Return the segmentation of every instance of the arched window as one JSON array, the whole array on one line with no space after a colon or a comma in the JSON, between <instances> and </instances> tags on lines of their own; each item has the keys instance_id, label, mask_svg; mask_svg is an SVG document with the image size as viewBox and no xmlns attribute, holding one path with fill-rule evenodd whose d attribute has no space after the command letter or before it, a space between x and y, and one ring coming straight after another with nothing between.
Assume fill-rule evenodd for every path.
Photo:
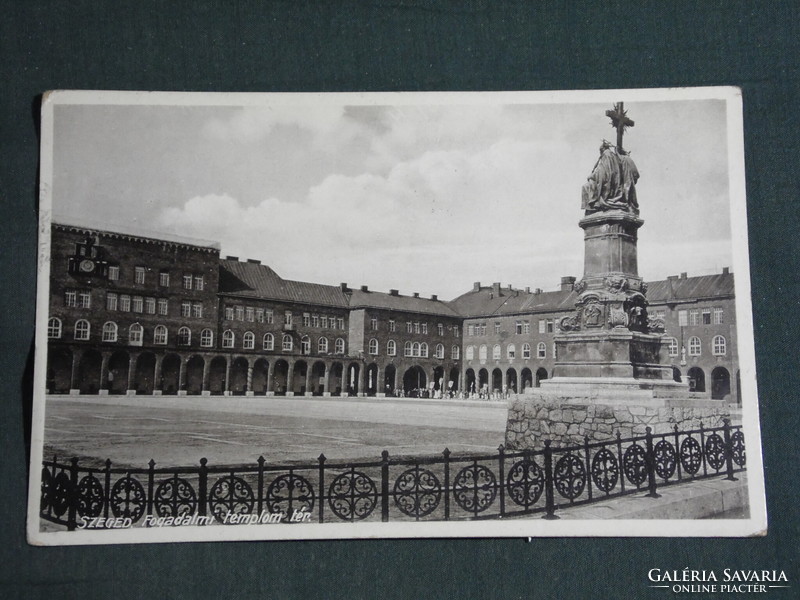
<instances>
[{"instance_id":1,"label":"arched window","mask_svg":"<svg viewBox=\"0 0 800 600\"><path fill-rule=\"evenodd\" d=\"M200 343L201 347L209 348L213 346L213 333L211 329L204 329L201 333Z\"/></svg>"},{"instance_id":2,"label":"arched window","mask_svg":"<svg viewBox=\"0 0 800 600\"><path fill-rule=\"evenodd\" d=\"M117 342L117 337L118 329L116 323L112 322L107 322L103 325L102 334L102 342Z\"/></svg>"},{"instance_id":3,"label":"arched window","mask_svg":"<svg viewBox=\"0 0 800 600\"><path fill-rule=\"evenodd\" d=\"M48 338L53 339L57 339L61 338L62 332L62 323L60 319L56 318L50 318L48 321Z\"/></svg>"},{"instance_id":4,"label":"arched window","mask_svg":"<svg viewBox=\"0 0 800 600\"><path fill-rule=\"evenodd\" d=\"M540 342L537 346L537 356L541 359L546 358L546 345L544 342Z\"/></svg>"},{"instance_id":5,"label":"arched window","mask_svg":"<svg viewBox=\"0 0 800 600\"><path fill-rule=\"evenodd\" d=\"M413 356L413 349L412 344L410 341L406 341L404 347L404 355L405 357L409 357Z\"/></svg>"},{"instance_id":6,"label":"arched window","mask_svg":"<svg viewBox=\"0 0 800 600\"><path fill-rule=\"evenodd\" d=\"M420 343L416 342L413 345L412 355L415 357L420 357L421 355L421 347Z\"/></svg>"},{"instance_id":7,"label":"arched window","mask_svg":"<svg viewBox=\"0 0 800 600\"><path fill-rule=\"evenodd\" d=\"M501 357L501 347L498 343L493 346L493 359L498 361Z\"/></svg>"},{"instance_id":8,"label":"arched window","mask_svg":"<svg viewBox=\"0 0 800 600\"><path fill-rule=\"evenodd\" d=\"M435 354L435 358L439 359L443 359L444 357L444 348L443 344L438 344L436 345Z\"/></svg>"},{"instance_id":9,"label":"arched window","mask_svg":"<svg viewBox=\"0 0 800 600\"><path fill-rule=\"evenodd\" d=\"M700 356L702 350L701 341L699 337L694 336L689 339L688 344L688 354L691 356Z\"/></svg>"},{"instance_id":10,"label":"arched window","mask_svg":"<svg viewBox=\"0 0 800 600\"><path fill-rule=\"evenodd\" d=\"M386 351L388 356L395 356L396 354L396 344L394 340L389 340L387 343L387 349Z\"/></svg>"},{"instance_id":11,"label":"arched window","mask_svg":"<svg viewBox=\"0 0 800 600\"><path fill-rule=\"evenodd\" d=\"M453 345L451 349L451 359L455 360L459 360L460 358L460 347L457 345Z\"/></svg>"},{"instance_id":12,"label":"arched window","mask_svg":"<svg viewBox=\"0 0 800 600\"><path fill-rule=\"evenodd\" d=\"M528 343L524 343L522 347L522 358L527 359L531 358L531 345Z\"/></svg>"},{"instance_id":13,"label":"arched window","mask_svg":"<svg viewBox=\"0 0 800 600\"><path fill-rule=\"evenodd\" d=\"M474 346L470 345L471 346L467 346L465 359L469 361L474 359Z\"/></svg>"},{"instance_id":14,"label":"arched window","mask_svg":"<svg viewBox=\"0 0 800 600\"><path fill-rule=\"evenodd\" d=\"M137 323L133 323L129 328L129 344L133 346L141 346L143 342L143 327Z\"/></svg>"},{"instance_id":15,"label":"arched window","mask_svg":"<svg viewBox=\"0 0 800 600\"><path fill-rule=\"evenodd\" d=\"M168 340L168 332L166 327L162 325L157 325L154 331L154 344L162 345L166 345Z\"/></svg>"},{"instance_id":16,"label":"arched window","mask_svg":"<svg viewBox=\"0 0 800 600\"><path fill-rule=\"evenodd\" d=\"M507 358L510 359L514 359L516 356L516 351L515 344L509 344L507 347Z\"/></svg>"},{"instance_id":17,"label":"arched window","mask_svg":"<svg viewBox=\"0 0 800 600\"><path fill-rule=\"evenodd\" d=\"M669 337L667 340L669 344L669 356L673 357L678 356L679 352L679 347L677 339L673 337Z\"/></svg>"},{"instance_id":18,"label":"arched window","mask_svg":"<svg viewBox=\"0 0 800 600\"><path fill-rule=\"evenodd\" d=\"M235 341L235 336L232 330L227 330L223 332L222 339L222 348L233 348Z\"/></svg>"},{"instance_id":19,"label":"arched window","mask_svg":"<svg viewBox=\"0 0 800 600\"><path fill-rule=\"evenodd\" d=\"M309 336L303 336L301 339L301 354L307 355L311 353L311 342Z\"/></svg>"},{"instance_id":20,"label":"arched window","mask_svg":"<svg viewBox=\"0 0 800 600\"><path fill-rule=\"evenodd\" d=\"M328 352L328 339L325 337L320 337L318 340L318 353L322 354Z\"/></svg>"},{"instance_id":21,"label":"arched window","mask_svg":"<svg viewBox=\"0 0 800 600\"><path fill-rule=\"evenodd\" d=\"M293 342L292 337L288 334L284 334L282 340L282 350L287 352L292 351L293 347Z\"/></svg>"},{"instance_id":22,"label":"arched window","mask_svg":"<svg viewBox=\"0 0 800 600\"><path fill-rule=\"evenodd\" d=\"M250 350L255 349L255 336L253 332L247 331L243 336L243 349Z\"/></svg>"},{"instance_id":23,"label":"arched window","mask_svg":"<svg viewBox=\"0 0 800 600\"><path fill-rule=\"evenodd\" d=\"M266 333L263 338L263 349L269 351L274 351L274 337L272 333Z\"/></svg>"},{"instance_id":24,"label":"arched window","mask_svg":"<svg viewBox=\"0 0 800 600\"><path fill-rule=\"evenodd\" d=\"M423 357L427 358L428 356L428 347L427 343L422 342L420 349L420 356Z\"/></svg>"},{"instance_id":25,"label":"arched window","mask_svg":"<svg viewBox=\"0 0 800 600\"><path fill-rule=\"evenodd\" d=\"M177 341L178 345L185 346L189 346L191 343L191 330L187 327L183 326L178 330L177 337Z\"/></svg>"},{"instance_id":26,"label":"arched window","mask_svg":"<svg viewBox=\"0 0 800 600\"><path fill-rule=\"evenodd\" d=\"M369 340L368 350L370 355L378 355L378 340L373 338Z\"/></svg>"},{"instance_id":27,"label":"arched window","mask_svg":"<svg viewBox=\"0 0 800 600\"><path fill-rule=\"evenodd\" d=\"M79 319L81 320L76 321L74 329L74 340L88 340L90 336L90 325L88 321L83 319Z\"/></svg>"},{"instance_id":28,"label":"arched window","mask_svg":"<svg viewBox=\"0 0 800 600\"><path fill-rule=\"evenodd\" d=\"M344 339L340 338L337 338L335 344L335 353L338 354L344 354L345 352L345 343Z\"/></svg>"},{"instance_id":29,"label":"arched window","mask_svg":"<svg viewBox=\"0 0 800 600\"><path fill-rule=\"evenodd\" d=\"M483 361L487 360L487 346L484 344L479 347L479 359Z\"/></svg>"},{"instance_id":30,"label":"arched window","mask_svg":"<svg viewBox=\"0 0 800 600\"><path fill-rule=\"evenodd\" d=\"M727 348L726 338L724 336L718 335L713 338L713 354L717 356L722 356L726 354Z\"/></svg>"}]
</instances>

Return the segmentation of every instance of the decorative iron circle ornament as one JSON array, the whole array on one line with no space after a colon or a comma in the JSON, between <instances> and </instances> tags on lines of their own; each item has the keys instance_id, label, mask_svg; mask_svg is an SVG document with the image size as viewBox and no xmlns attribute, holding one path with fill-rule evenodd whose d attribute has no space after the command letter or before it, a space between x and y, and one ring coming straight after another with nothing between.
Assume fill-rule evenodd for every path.
<instances>
[{"instance_id":1,"label":"decorative iron circle ornament","mask_svg":"<svg viewBox=\"0 0 800 600\"><path fill-rule=\"evenodd\" d=\"M527 509L538 501L542 494L545 486L545 477L544 472L534 460L525 459L514 464L509 471L507 478L507 485L509 496L515 503Z\"/></svg>"},{"instance_id":2,"label":"decorative iron circle ornament","mask_svg":"<svg viewBox=\"0 0 800 600\"><path fill-rule=\"evenodd\" d=\"M100 481L91 472L81 479L78 485L78 504L77 509L79 515L92 518L99 516L103 510L104 491Z\"/></svg>"},{"instance_id":3,"label":"decorative iron circle ornament","mask_svg":"<svg viewBox=\"0 0 800 600\"><path fill-rule=\"evenodd\" d=\"M740 467L744 467L746 464L746 456L744 435L741 430L737 430L731 435L732 459L735 464Z\"/></svg>"},{"instance_id":4,"label":"decorative iron circle ornament","mask_svg":"<svg viewBox=\"0 0 800 600\"><path fill-rule=\"evenodd\" d=\"M377 505L377 487L371 478L364 473L353 469L337 476L330 485L328 493L328 499L329 505L334 514L341 519L351 521L364 519L372 513Z\"/></svg>"},{"instance_id":5,"label":"decorative iron circle ornament","mask_svg":"<svg viewBox=\"0 0 800 600\"><path fill-rule=\"evenodd\" d=\"M232 474L230 474L217 480L211 488L208 498L209 507L216 520L224 523L226 515L230 513L237 514L252 514L255 503L254 495L251 487L245 480Z\"/></svg>"},{"instance_id":6,"label":"decorative iron circle ornament","mask_svg":"<svg viewBox=\"0 0 800 600\"><path fill-rule=\"evenodd\" d=\"M267 489L266 500L268 512L273 513L281 513L285 516L291 517L295 510L300 511L311 512L314 506L315 500L313 488L310 482L303 477L292 473L277 476ZM284 522L293 522L287 520Z\"/></svg>"},{"instance_id":7,"label":"decorative iron circle ornament","mask_svg":"<svg viewBox=\"0 0 800 600\"><path fill-rule=\"evenodd\" d=\"M675 473L677 465L677 460L674 446L666 440L660 440L654 447L654 451L655 471L660 478L667 480L672 477Z\"/></svg>"},{"instance_id":8,"label":"decorative iron circle ornament","mask_svg":"<svg viewBox=\"0 0 800 600\"><path fill-rule=\"evenodd\" d=\"M66 513L69 506L72 485L69 477L63 470L52 480L51 491L51 505L54 513L59 517Z\"/></svg>"},{"instance_id":9,"label":"decorative iron circle ornament","mask_svg":"<svg viewBox=\"0 0 800 600\"><path fill-rule=\"evenodd\" d=\"M117 481L112 488L109 500L112 511L115 517L125 517L130 518L133 522L137 522L144 513L146 504L146 496L145 491L140 482L129 475L127 475Z\"/></svg>"},{"instance_id":10,"label":"decorative iron circle ornament","mask_svg":"<svg viewBox=\"0 0 800 600\"><path fill-rule=\"evenodd\" d=\"M623 456L623 470L625 475L629 481L638 487L642 485L647 479L647 468L646 451L640 444L634 443L627 448Z\"/></svg>"},{"instance_id":11,"label":"decorative iron circle ornament","mask_svg":"<svg viewBox=\"0 0 800 600\"><path fill-rule=\"evenodd\" d=\"M44 467L42 470L40 493L41 491L40 504L40 510L43 514L51 507L53 491L53 478L48 468Z\"/></svg>"},{"instance_id":12,"label":"decorative iron circle ornament","mask_svg":"<svg viewBox=\"0 0 800 600\"><path fill-rule=\"evenodd\" d=\"M174 476L161 482L156 489L153 500L156 514L160 517L176 517L194 514L197 504L195 490L189 482L175 474Z\"/></svg>"},{"instance_id":13,"label":"decorative iron circle ornament","mask_svg":"<svg viewBox=\"0 0 800 600\"><path fill-rule=\"evenodd\" d=\"M706 439L705 446L706 459L709 465L716 471L721 470L725 464L725 445L723 440L717 433L712 434Z\"/></svg>"},{"instance_id":14,"label":"decorative iron circle ornament","mask_svg":"<svg viewBox=\"0 0 800 600\"><path fill-rule=\"evenodd\" d=\"M686 437L682 442L680 446L680 460L684 471L691 475L695 475L700 469L702 462L702 450L699 442L695 439L691 437Z\"/></svg>"},{"instance_id":15,"label":"decorative iron circle ornament","mask_svg":"<svg viewBox=\"0 0 800 600\"><path fill-rule=\"evenodd\" d=\"M560 458L556 464L553 477L555 486L560 495L570 500L573 500L581 495L586 484L587 479L586 470L582 460L575 454L569 453Z\"/></svg>"},{"instance_id":16,"label":"decorative iron circle ornament","mask_svg":"<svg viewBox=\"0 0 800 600\"><path fill-rule=\"evenodd\" d=\"M484 511L491 506L497 496L497 481L491 470L485 466L476 463L467 466L460 470L453 481L453 496L456 503L464 510L476 514Z\"/></svg>"},{"instance_id":17,"label":"decorative iron circle ornament","mask_svg":"<svg viewBox=\"0 0 800 600\"><path fill-rule=\"evenodd\" d=\"M608 493L615 488L619 479L620 470L618 461L615 455L606 448L601 448L595 455L592 461L591 468L592 479L596 487L603 492Z\"/></svg>"},{"instance_id":18,"label":"decorative iron circle ornament","mask_svg":"<svg viewBox=\"0 0 800 600\"><path fill-rule=\"evenodd\" d=\"M396 479L393 492L395 503L403 514L419 519L432 513L438 506L441 500L442 488L439 480L434 473L426 469L421 469L417 465L400 474Z\"/></svg>"}]
</instances>

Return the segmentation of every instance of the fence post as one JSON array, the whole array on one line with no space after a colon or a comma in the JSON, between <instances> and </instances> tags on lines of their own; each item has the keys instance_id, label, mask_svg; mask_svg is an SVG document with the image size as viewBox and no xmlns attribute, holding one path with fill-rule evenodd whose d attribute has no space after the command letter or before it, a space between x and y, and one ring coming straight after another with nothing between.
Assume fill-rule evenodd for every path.
<instances>
[{"instance_id":1,"label":"fence post","mask_svg":"<svg viewBox=\"0 0 800 600\"><path fill-rule=\"evenodd\" d=\"M444 493L445 497L444 512L444 519L445 521L449 520L450 514L450 496L449 492L450 484L450 453L449 448L445 448L443 452L444 462Z\"/></svg>"},{"instance_id":2,"label":"fence post","mask_svg":"<svg viewBox=\"0 0 800 600\"><path fill-rule=\"evenodd\" d=\"M262 454L257 460L258 466L258 486L257 509L257 513L260 517L263 511L264 483L264 466L265 460Z\"/></svg>"},{"instance_id":3,"label":"fence post","mask_svg":"<svg viewBox=\"0 0 800 600\"><path fill-rule=\"evenodd\" d=\"M588 435L584 437L585 465L587 477L587 492L588 500L591 501L593 496L592 491L592 474L590 456L589 439Z\"/></svg>"},{"instance_id":4,"label":"fence post","mask_svg":"<svg viewBox=\"0 0 800 600\"><path fill-rule=\"evenodd\" d=\"M733 465L733 451L730 430L731 419L727 418L723 418L723 426L725 449L726 465L727 475L725 479L731 481L736 481L737 479L733 473L734 468Z\"/></svg>"},{"instance_id":5,"label":"fence post","mask_svg":"<svg viewBox=\"0 0 800 600\"><path fill-rule=\"evenodd\" d=\"M325 483L324 466L326 459L323 452L318 456L319 466L319 493L318 502L319 506L318 509L319 513L318 514L319 522L323 524L324 518L324 487Z\"/></svg>"},{"instance_id":6,"label":"fence post","mask_svg":"<svg viewBox=\"0 0 800 600\"><path fill-rule=\"evenodd\" d=\"M553 483L553 473L551 440L545 440L544 443L545 487L546 503L546 513L542 518L549 520L555 520L560 518L555 514L555 509Z\"/></svg>"},{"instance_id":7,"label":"fence post","mask_svg":"<svg viewBox=\"0 0 800 600\"><path fill-rule=\"evenodd\" d=\"M110 459L106 459L105 466L104 481L103 508L103 517L108 518L109 514L110 504L111 482L111 468L112 462Z\"/></svg>"},{"instance_id":8,"label":"fence post","mask_svg":"<svg viewBox=\"0 0 800 600\"><path fill-rule=\"evenodd\" d=\"M207 516L207 482L208 475L207 462L207 458L204 457L200 459L199 478L199 485L198 512L199 516Z\"/></svg>"},{"instance_id":9,"label":"fence post","mask_svg":"<svg viewBox=\"0 0 800 600\"><path fill-rule=\"evenodd\" d=\"M70 484L67 492L68 502L68 521L67 525L69 531L73 531L76 529L77 517L77 508L79 495L78 492L78 458L74 456L71 460L70 473Z\"/></svg>"},{"instance_id":10,"label":"fence post","mask_svg":"<svg viewBox=\"0 0 800 600\"><path fill-rule=\"evenodd\" d=\"M146 515L152 515L153 511L154 497L154 473L155 461L151 458L148 464L149 468L148 473L148 485L147 492L146 511ZM149 520L148 522L148 528L149 526Z\"/></svg>"},{"instance_id":11,"label":"fence post","mask_svg":"<svg viewBox=\"0 0 800 600\"><path fill-rule=\"evenodd\" d=\"M389 454L387 450L382 450L381 477L381 512L382 522L389 522Z\"/></svg>"},{"instance_id":12,"label":"fence post","mask_svg":"<svg viewBox=\"0 0 800 600\"><path fill-rule=\"evenodd\" d=\"M647 497L658 498L661 496L657 492L655 465L655 459L653 447L653 440L652 429L648 426L646 429L646 454L645 461L648 477L648 492Z\"/></svg>"},{"instance_id":13,"label":"fence post","mask_svg":"<svg viewBox=\"0 0 800 600\"><path fill-rule=\"evenodd\" d=\"M503 444L500 444L498 448L499 458L499 472L498 470L499 478L499 485L500 517L502 518L505 513L505 468L504 459L505 449Z\"/></svg>"}]
</instances>

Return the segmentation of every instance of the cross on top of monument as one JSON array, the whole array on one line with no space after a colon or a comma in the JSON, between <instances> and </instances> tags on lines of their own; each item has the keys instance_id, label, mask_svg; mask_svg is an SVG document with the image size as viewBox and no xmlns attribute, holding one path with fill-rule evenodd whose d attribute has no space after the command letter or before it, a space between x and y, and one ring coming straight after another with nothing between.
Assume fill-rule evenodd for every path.
<instances>
[{"instance_id":1,"label":"cross on top of monument","mask_svg":"<svg viewBox=\"0 0 800 600\"><path fill-rule=\"evenodd\" d=\"M611 124L617 131L617 138L616 143L617 149L620 153L624 153L622 144L624 131L628 127L634 127L634 121L627 117L627 113L624 109L624 102L619 102L614 105L613 110L607 110L605 114L611 119Z\"/></svg>"}]
</instances>

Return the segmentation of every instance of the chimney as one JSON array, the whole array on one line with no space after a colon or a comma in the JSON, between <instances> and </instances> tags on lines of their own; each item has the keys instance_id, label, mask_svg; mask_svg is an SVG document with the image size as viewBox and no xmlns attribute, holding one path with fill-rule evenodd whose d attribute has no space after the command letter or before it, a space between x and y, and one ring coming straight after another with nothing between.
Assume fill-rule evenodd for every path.
<instances>
[{"instance_id":1,"label":"chimney","mask_svg":"<svg viewBox=\"0 0 800 600\"><path fill-rule=\"evenodd\" d=\"M340 288L342 292L348 292L349 290L349 289L346 282L342 282L341 284L340 282Z\"/></svg>"},{"instance_id":2,"label":"chimney","mask_svg":"<svg viewBox=\"0 0 800 600\"><path fill-rule=\"evenodd\" d=\"M261 261L257 259L247 259L247 262L251 264L261 265Z\"/></svg>"},{"instance_id":3,"label":"chimney","mask_svg":"<svg viewBox=\"0 0 800 600\"><path fill-rule=\"evenodd\" d=\"M413 295L414 298L419 298L419 294L418 292L414 292Z\"/></svg>"},{"instance_id":4,"label":"chimney","mask_svg":"<svg viewBox=\"0 0 800 600\"><path fill-rule=\"evenodd\" d=\"M226 255L226 259L232 261L238 261L239 259L239 257L235 256L228 255L227 257Z\"/></svg>"},{"instance_id":5,"label":"chimney","mask_svg":"<svg viewBox=\"0 0 800 600\"><path fill-rule=\"evenodd\" d=\"M687 272L682 272L680 275L680 279L687 279Z\"/></svg>"},{"instance_id":6,"label":"chimney","mask_svg":"<svg viewBox=\"0 0 800 600\"><path fill-rule=\"evenodd\" d=\"M722 274L724 275L728 275L730 274L730 270L729 267L723 267L722 270Z\"/></svg>"},{"instance_id":7,"label":"chimney","mask_svg":"<svg viewBox=\"0 0 800 600\"><path fill-rule=\"evenodd\" d=\"M480 282L474 282L473 287L473 292L479 292L480 290L481 285Z\"/></svg>"},{"instance_id":8,"label":"chimney","mask_svg":"<svg viewBox=\"0 0 800 600\"><path fill-rule=\"evenodd\" d=\"M510 292L513 288L512 289L512 284L508 284L508 289Z\"/></svg>"},{"instance_id":9,"label":"chimney","mask_svg":"<svg viewBox=\"0 0 800 600\"><path fill-rule=\"evenodd\" d=\"M667 280L672 281L679 279L677 275L671 275L667 277Z\"/></svg>"},{"instance_id":10,"label":"chimney","mask_svg":"<svg viewBox=\"0 0 800 600\"><path fill-rule=\"evenodd\" d=\"M390 293L391 296L397 296L399 295L399 291L396 289L390 289L389 293Z\"/></svg>"},{"instance_id":11,"label":"chimney","mask_svg":"<svg viewBox=\"0 0 800 600\"><path fill-rule=\"evenodd\" d=\"M534 294L538 295L542 293L542 289L541 288L537 288L534 290Z\"/></svg>"},{"instance_id":12,"label":"chimney","mask_svg":"<svg viewBox=\"0 0 800 600\"><path fill-rule=\"evenodd\" d=\"M433 301L438 301L438 296L436 294L432 294L430 299Z\"/></svg>"},{"instance_id":13,"label":"chimney","mask_svg":"<svg viewBox=\"0 0 800 600\"><path fill-rule=\"evenodd\" d=\"M493 293L499 296L500 294L500 290L501 286L500 282L496 282L492 284Z\"/></svg>"},{"instance_id":14,"label":"chimney","mask_svg":"<svg viewBox=\"0 0 800 600\"><path fill-rule=\"evenodd\" d=\"M362 285L360 288L362 292L368 292L368 286L366 285Z\"/></svg>"},{"instance_id":15,"label":"chimney","mask_svg":"<svg viewBox=\"0 0 800 600\"><path fill-rule=\"evenodd\" d=\"M576 278L572 276L567 276L565 277L561 277L561 291L571 291L574 289L574 285L576 280Z\"/></svg>"},{"instance_id":16,"label":"chimney","mask_svg":"<svg viewBox=\"0 0 800 600\"><path fill-rule=\"evenodd\" d=\"M525 292L529 294L530 294L531 290L530 286L526 286L525 288Z\"/></svg>"}]
</instances>

